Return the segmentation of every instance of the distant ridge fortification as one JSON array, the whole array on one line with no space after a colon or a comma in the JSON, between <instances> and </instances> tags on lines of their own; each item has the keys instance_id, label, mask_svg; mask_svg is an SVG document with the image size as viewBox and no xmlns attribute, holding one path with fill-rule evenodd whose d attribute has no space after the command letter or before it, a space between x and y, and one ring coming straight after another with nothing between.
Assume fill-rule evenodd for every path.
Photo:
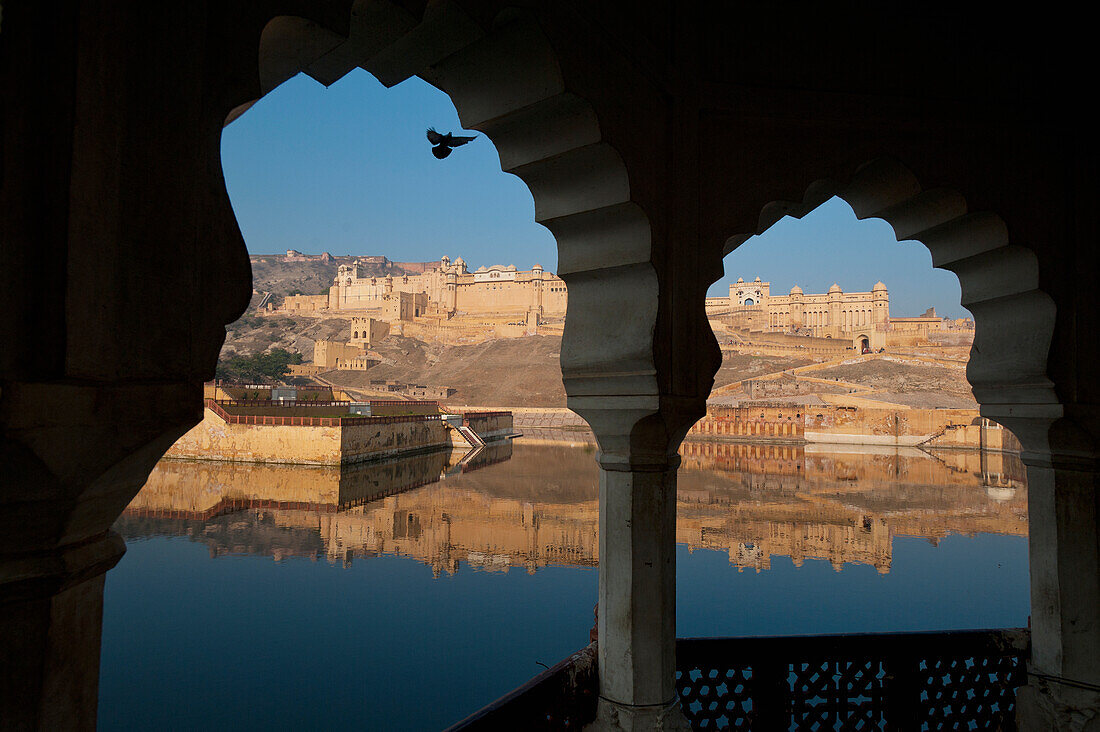
<instances>
[{"instance_id":1,"label":"distant ridge fortification","mask_svg":"<svg viewBox=\"0 0 1100 732\"><path fill-rule=\"evenodd\" d=\"M519 270L513 265L493 265L470 272L461 256L453 261L444 255L437 263L392 263L384 257L358 257L340 265L328 293L320 295L299 295L287 297L281 308L286 311L377 311L391 315L386 320L408 320L423 316L434 316L448 319L456 315L514 315L527 322L564 317L567 304L567 290L563 281L537 264L529 270ZM403 274L377 274L379 269L388 270L392 268L403 270ZM308 256L289 250L287 256Z\"/></svg>"}]
</instances>

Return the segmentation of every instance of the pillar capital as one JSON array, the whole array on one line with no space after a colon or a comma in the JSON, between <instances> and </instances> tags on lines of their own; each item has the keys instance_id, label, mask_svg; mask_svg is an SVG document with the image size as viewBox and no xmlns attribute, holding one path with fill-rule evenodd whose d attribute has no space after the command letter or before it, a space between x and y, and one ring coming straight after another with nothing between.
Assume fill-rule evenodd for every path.
<instances>
[{"instance_id":1,"label":"pillar capital","mask_svg":"<svg viewBox=\"0 0 1100 732\"><path fill-rule=\"evenodd\" d=\"M586 420L593 431L600 447L599 463L607 470L659 471L679 467L678 448L688 430L706 411L705 398L676 398L642 395L638 396L569 397L569 407Z\"/></svg>"}]
</instances>

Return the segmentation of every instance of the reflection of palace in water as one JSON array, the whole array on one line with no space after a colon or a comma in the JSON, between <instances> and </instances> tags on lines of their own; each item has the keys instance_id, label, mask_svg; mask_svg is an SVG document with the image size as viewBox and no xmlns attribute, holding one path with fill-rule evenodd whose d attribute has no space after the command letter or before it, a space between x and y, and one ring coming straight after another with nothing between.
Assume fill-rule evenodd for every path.
<instances>
[{"instance_id":1,"label":"reflection of palace in water","mask_svg":"<svg viewBox=\"0 0 1100 732\"><path fill-rule=\"evenodd\" d=\"M439 571L456 572L461 561L482 570L535 569L550 565L595 567L598 563L597 475L592 448L505 442L472 455L438 452L349 468L162 461L115 527L129 539L158 535L182 535L208 545L212 554L324 557L347 564L354 558L387 554L413 557ZM865 564L889 572L894 536L916 536L935 542L951 533L1027 534L1026 491L1022 464L1015 455L968 452L933 454L914 449L866 449L860 452L825 452L806 446L689 442L682 447L683 465L679 474L677 541L690 547L726 551L734 567L768 569L773 555L789 556L798 567L807 559L829 560L838 571L847 563Z\"/></svg>"}]
</instances>

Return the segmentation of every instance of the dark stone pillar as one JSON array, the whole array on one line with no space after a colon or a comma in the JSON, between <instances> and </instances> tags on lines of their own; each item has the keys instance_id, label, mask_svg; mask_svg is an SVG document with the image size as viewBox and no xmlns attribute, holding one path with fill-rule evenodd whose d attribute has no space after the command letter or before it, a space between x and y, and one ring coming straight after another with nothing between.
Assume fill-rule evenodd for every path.
<instances>
[{"instance_id":1,"label":"dark stone pillar","mask_svg":"<svg viewBox=\"0 0 1100 732\"><path fill-rule=\"evenodd\" d=\"M104 573L116 564L125 550L122 538L110 531L89 541L51 551L0 556L0 659L0 719L5 730L95 729L96 722L104 580Z\"/></svg>"}]
</instances>

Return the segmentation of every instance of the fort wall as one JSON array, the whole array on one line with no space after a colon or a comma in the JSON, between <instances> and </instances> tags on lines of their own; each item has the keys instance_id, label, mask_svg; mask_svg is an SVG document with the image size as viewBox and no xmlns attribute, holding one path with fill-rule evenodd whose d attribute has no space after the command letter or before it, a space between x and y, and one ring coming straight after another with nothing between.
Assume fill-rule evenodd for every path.
<instances>
[{"instance_id":1,"label":"fort wall","mask_svg":"<svg viewBox=\"0 0 1100 732\"><path fill-rule=\"evenodd\" d=\"M314 345L314 355L313 360L314 364L326 370L339 368L341 363L350 361L359 358L363 355L362 347L356 344L325 340L317 340Z\"/></svg>"},{"instance_id":2,"label":"fort wall","mask_svg":"<svg viewBox=\"0 0 1100 732\"><path fill-rule=\"evenodd\" d=\"M463 422L484 439L492 439L509 435L513 433L513 415L509 412L465 412Z\"/></svg>"},{"instance_id":3,"label":"fort wall","mask_svg":"<svg viewBox=\"0 0 1100 732\"><path fill-rule=\"evenodd\" d=\"M260 428L248 425L229 424L207 407L201 422L186 433L166 452L166 456L199 460L216 460L234 462L258 462L312 465L337 465L342 463L340 426L267 426Z\"/></svg>"},{"instance_id":4,"label":"fort wall","mask_svg":"<svg viewBox=\"0 0 1100 732\"><path fill-rule=\"evenodd\" d=\"M762 346L785 348L785 353L795 353L799 352L829 355L857 354L859 351L850 339L844 338L818 337L771 331L747 331L739 328L735 317L723 318L723 323L728 328L739 330L741 335L751 341L751 345L736 347L741 349Z\"/></svg>"},{"instance_id":5,"label":"fort wall","mask_svg":"<svg viewBox=\"0 0 1100 732\"><path fill-rule=\"evenodd\" d=\"M439 406L437 402L431 401L374 400L369 400L371 416L395 416L418 415L439 415Z\"/></svg>"},{"instance_id":6,"label":"fort wall","mask_svg":"<svg viewBox=\"0 0 1100 732\"><path fill-rule=\"evenodd\" d=\"M203 394L204 400L211 399L220 401L227 400L239 400L257 402L270 401L274 389L286 388L269 385L244 385L214 381L204 383ZM300 385L294 387L297 402L304 403L346 401L350 399L347 393L338 388L320 385Z\"/></svg>"},{"instance_id":7,"label":"fort wall","mask_svg":"<svg viewBox=\"0 0 1100 732\"><path fill-rule=\"evenodd\" d=\"M257 417L258 420L270 420L273 424L233 424L207 407L202 421L177 441L165 454L170 457L238 462L279 463L310 465L332 465L381 458L415 450L449 446L446 430L438 419L392 417L383 422L372 420L322 420L305 417L302 424L285 424L294 417Z\"/></svg>"},{"instance_id":8,"label":"fort wall","mask_svg":"<svg viewBox=\"0 0 1100 732\"><path fill-rule=\"evenodd\" d=\"M412 451L451 446L447 432L440 419L397 421L381 425L370 423L347 426L342 427L339 434L339 447L344 457L343 462L351 462L368 459L377 459Z\"/></svg>"},{"instance_id":9,"label":"fort wall","mask_svg":"<svg viewBox=\"0 0 1100 732\"><path fill-rule=\"evenodd\" d=\"M324 368L311 363L307 364L288 364L288 376L300 376L307 377L316 376L326 370Z\"/></svg>"},{"instance_id":10,"label":"fort wall","mask_svg":"<svg viewBox=\"0 0 1100 732\"><path fill-rule=\"evenodd\" d=\"M475 282L459 285L460 288L455 309L458 314L487 313L525 312L530 309L538 307L535 283L528 279L516 279L497 282Z\"/></svg>"},{"instance_id":11,"label":"fort wall","mask_svg":"<svg viewBox=\"0 0 1100 732\"><path fill-rule=\"evenodd\" d=\"M492 324L461 324L433 321L419 321L400 324L400 331L404 336L421 340L430 340L448 344L465 344L481 342L492 339L522 337L530 331L526 325Z\"/></svg>"},{"instance_id":12,"label":"fort wall","mask_svg":"<svg viewBox=\"0 0 1100 732\"><path fill-rule=\"evenodd\" d=\"M329 297L326 293L321 295L291 295L284 298L281 309L293 313L314 312L327 309L329 302Z\"/></svg>"},{"instance_id":13,"label":"fort wall","mask_svg":"<svg viewBox=\"0 0 1100 732\"><path fill-rule=\"evenodd\" d=\"M751 341L746 343L721 345L720 348L723 353L741 354L746 352L759 355L806 357L810 355L828 357L834 357L843 352L833 345L823 346L791 343L787 344Z\"/></svg>"}]
</instances>

